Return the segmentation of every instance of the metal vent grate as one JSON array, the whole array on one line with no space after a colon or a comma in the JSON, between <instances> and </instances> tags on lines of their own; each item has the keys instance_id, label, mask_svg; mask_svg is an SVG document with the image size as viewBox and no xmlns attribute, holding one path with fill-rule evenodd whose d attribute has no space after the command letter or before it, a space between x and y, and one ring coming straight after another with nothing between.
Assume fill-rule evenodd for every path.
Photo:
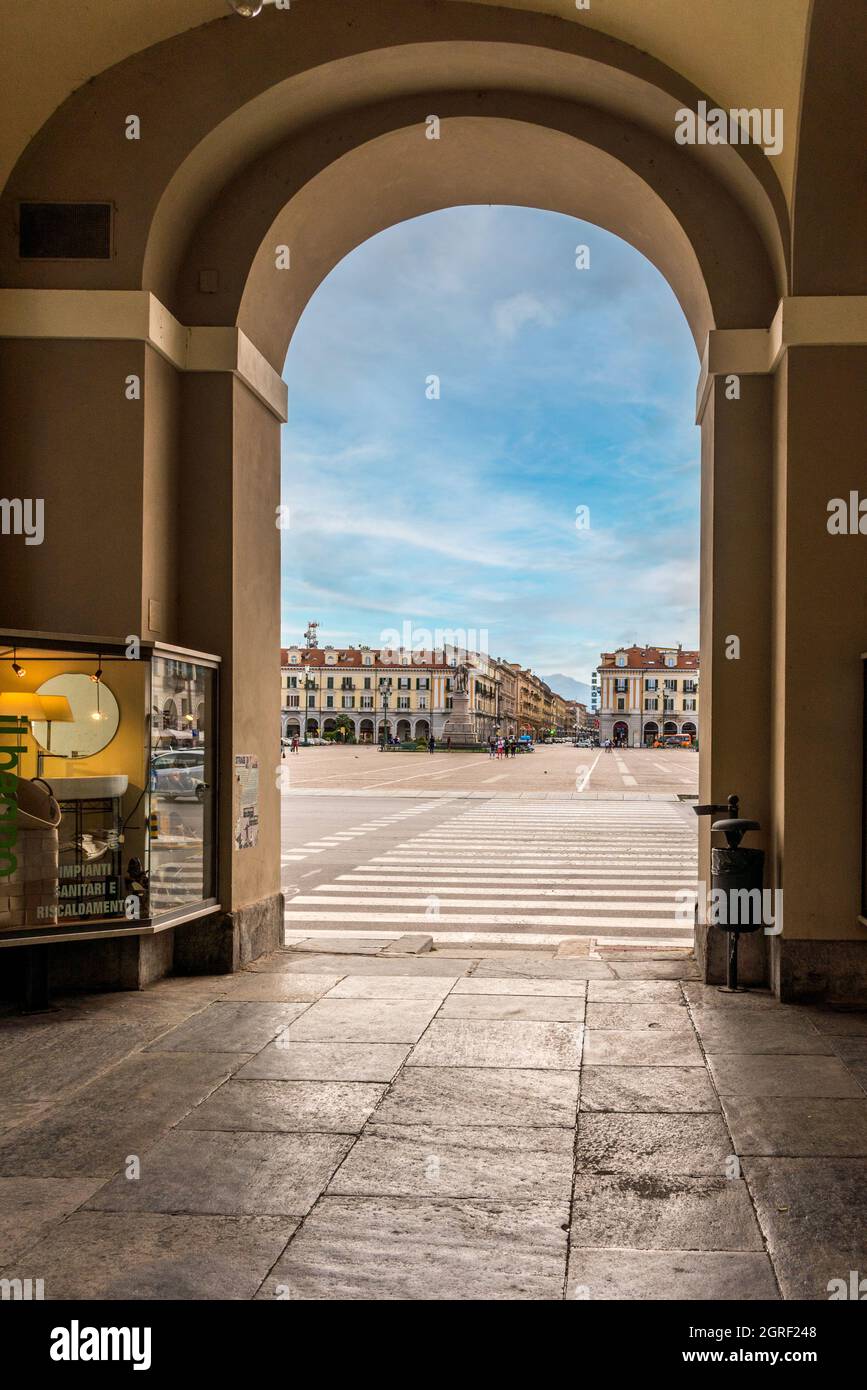
<instances>
[{"instance_id":1,"label":"metal vent grate","mask_svg":"<svg viewBox=\"0 0 867 1390\"><path fill-rule=\"evenodd\" d=\"M111 254L112 207L110 203L31 203L19 204L19 256L23 259L109 259Z\"/></svg>"}]
</instances>

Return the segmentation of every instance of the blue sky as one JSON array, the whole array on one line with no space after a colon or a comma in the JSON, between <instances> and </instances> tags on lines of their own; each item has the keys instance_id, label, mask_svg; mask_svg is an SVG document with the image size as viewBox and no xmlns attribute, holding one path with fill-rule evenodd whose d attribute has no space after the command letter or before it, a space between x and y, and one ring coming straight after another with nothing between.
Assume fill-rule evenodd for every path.
<instances>
[{"instance_id":1,"label":"blue sky","mask_svg":"<svg viewBox=\"0 0 867 1390\"><path fill-rule=\"evenodd\" d=\"M389 629L414 627L487 631L487 650L547 674L558 671L586 681L601 652L625 642L698 645L699 436L693 421L698 362L686 321L667 283L650 263L620 238L573 218L532 208L473 206L440 211L396 225L357 248L336 267L313 295L293 336L284 372L289 391L289 420L283 431L282 500L291 506L291 525L283 533L282 642L298 641L309 619L319 619L321 642L382 644ZM425 382L433 373L440 377L440 399L427 399ZM590 268L576 269L576 246L590 247ZM577 507L589 507L589 529L576 530Z\"/></svg>"}]
</instances>

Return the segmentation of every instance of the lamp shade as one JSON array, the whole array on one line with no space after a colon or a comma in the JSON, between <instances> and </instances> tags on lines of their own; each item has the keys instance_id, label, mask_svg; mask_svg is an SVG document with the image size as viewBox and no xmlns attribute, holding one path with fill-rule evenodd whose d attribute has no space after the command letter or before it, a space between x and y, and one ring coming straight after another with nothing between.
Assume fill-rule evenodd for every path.
<instances>
[{"instance_id":1,"label":"lamp shade","mask_svg":"<svg viewBox=\"0 0 867 1390\"><path fill-rule=\"evenodd\" d=\"M40 695L38 697L43 708L42 719L54 722L74 722L75 718L71 709L70 702L66 696Z\"/></svg>"},{"instance_id":2,"label":"lamp shade","mask_svg":"<svg viewBox=\"0 0 867 1390\"><path fill-rule=\"evenodd\" d=\"M46 720L46 715L43 699L32 691L16 691L0 692L0 716L32 720Z\"/></svg>"}]
</instances>

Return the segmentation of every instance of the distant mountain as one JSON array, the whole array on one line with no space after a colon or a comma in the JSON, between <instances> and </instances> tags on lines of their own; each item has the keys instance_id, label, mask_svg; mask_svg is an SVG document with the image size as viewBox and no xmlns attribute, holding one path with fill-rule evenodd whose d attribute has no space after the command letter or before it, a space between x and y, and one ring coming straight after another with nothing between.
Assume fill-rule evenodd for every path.
<instances>
[{"instance_id":1,"label":"distant mountain","mask_svg":"<svg viewBox=\"0 0 867 1390\"><path fill-rule=\"evenodd\" d=\"M544 680L554 692L569 700L576 700L589 706L591 688L589 684L578 681L564 674L557 673L552 675L541 675L540 679Z\"/></svg>"}]
</instances>

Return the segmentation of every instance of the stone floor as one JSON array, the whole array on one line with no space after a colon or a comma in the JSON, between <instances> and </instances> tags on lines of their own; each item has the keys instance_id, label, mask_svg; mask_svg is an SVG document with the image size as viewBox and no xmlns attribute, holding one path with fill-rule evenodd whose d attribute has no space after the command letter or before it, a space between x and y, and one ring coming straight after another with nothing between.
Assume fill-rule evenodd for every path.
<instances>
[{"instance_id":1,"label":"stone floor","mask_svg":"<svg viewBox=\"0 0 867 1390\"><path fill-rule=\"evenodd\" d=\"M691 958L629 951L590 954L586 943L535 952L470 948L401 955L414 945L340 940L316 950L284 949L234 977L170 979L139 993L68 997L45 1015L0 1018L0 1278L44 1279L46 1298L317 1299L828 1299L828 1282L867 1270L867 1014L780 1006L766 994L725 995L698 982Z\"/></svg>"}]
</instances>

